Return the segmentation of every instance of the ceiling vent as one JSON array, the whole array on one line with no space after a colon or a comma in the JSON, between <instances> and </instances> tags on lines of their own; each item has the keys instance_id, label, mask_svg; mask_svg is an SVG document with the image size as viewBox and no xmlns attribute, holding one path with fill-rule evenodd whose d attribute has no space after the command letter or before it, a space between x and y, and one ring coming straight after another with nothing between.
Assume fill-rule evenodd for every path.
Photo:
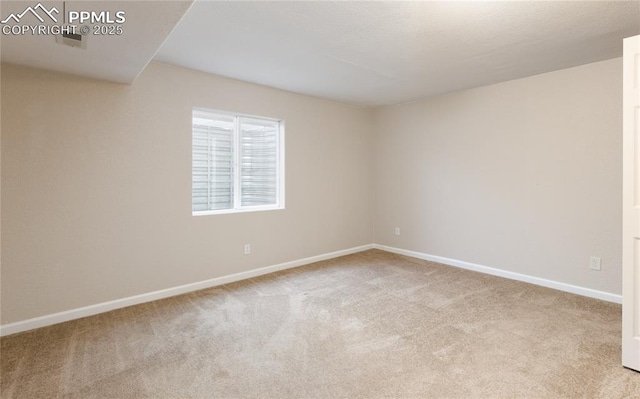
<instances>
[{"instance_id":1,"label":"ceiling vent","mask_svg":"<svg viewBox=\"0 0 640 399\"><path fill-rule=\"evenodd\" d=\"M67 33L56 35L56 42L62 44L70 46L79 48L86 49L87 36L79 34Z\"/></svg>"}]
</instances>

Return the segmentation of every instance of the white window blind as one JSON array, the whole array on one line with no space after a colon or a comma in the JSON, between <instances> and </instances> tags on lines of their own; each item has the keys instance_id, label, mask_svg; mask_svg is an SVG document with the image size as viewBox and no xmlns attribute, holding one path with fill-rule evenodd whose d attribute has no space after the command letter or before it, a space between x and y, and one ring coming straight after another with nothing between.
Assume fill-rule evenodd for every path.
<instances>
[{"instance_id":1,"label":"white window blind","mask_svg":"<svg viewBox=\"0 0 640 399\"><path fill-rule=\"evenodd\" d=\"M241 156L240 175L241 206L249 206L272 205L277 203L278 153L278 137L279 123L274 121L260 120L249 118L240 118L240 152Z\"/></svg>"},{"instance_id":2,"label":"white window blind","mask_svg":"<svg viewBox=\"0 0 640 399\"><path fill-rule=\"evenodd\" d=\"M195 214L267 209L278 209L283 207L283 129L281 121L271 119L236 115L198 109L194 109L192 124L193 153L192 158L192 212Z\"/></svg>"}]
</instances>

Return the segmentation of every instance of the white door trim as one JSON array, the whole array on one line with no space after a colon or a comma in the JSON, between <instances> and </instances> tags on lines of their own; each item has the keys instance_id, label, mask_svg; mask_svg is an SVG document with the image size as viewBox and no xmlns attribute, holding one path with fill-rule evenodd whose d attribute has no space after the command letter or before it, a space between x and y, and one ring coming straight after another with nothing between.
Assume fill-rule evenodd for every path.
<instances>
[{"instance_id":1,"label":"white door trim","mask_svg":"<svg viewBox=\"0 0 640 399\"><path fill-rule=\"evenodd\" d=\"M622 297L623 301L622 328L622 363L626 367L640 371L640 36L624 39L623 76L623 251L622 265L623 269L623 290Z\"/></svg>"}]
</instances>

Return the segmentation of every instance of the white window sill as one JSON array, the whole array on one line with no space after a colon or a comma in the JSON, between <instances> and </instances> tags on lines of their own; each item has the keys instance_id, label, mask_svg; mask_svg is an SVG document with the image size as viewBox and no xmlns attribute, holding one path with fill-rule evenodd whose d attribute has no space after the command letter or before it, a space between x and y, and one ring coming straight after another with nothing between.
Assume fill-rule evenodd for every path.
<instances>
[{"instance_id":1,"label":"white window sill","mask_svg":"<svg viewBox=\"0 0 640 399\"><path fill-rule=\"evenodd\" d=\"M228 209L218 210L204 211L192 212L192 216L202 216L211 215L228 214L241 213L254 212L276 210L282 210L286 208L283 206L257 206L255 207L250 207L235 209Z\"/></svg>"}]
</instances>

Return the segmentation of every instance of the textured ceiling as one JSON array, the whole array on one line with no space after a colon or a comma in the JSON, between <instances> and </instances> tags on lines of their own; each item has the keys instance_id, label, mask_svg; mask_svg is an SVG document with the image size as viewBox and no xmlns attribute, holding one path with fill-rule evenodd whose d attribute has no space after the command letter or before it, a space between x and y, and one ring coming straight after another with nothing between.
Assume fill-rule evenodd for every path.
<instances>
[{"instance_id":1,"label":"textured ceiling","mask_svg":"<svg viewBox=\"0 0 640 399\"><path fill-rule=\"evenodd\" d=\"M520 2L451 2L219 2L197 1L155 56L156 60L278 88L358 105L379 105L400 103L458 90L475 87L621 56L623 38L640 33L640 1L618 2Z\"/></svg>"},{"instance_id":2,"label":"textured ceiling","mask_svg":"<svg viewBox=\"0 0 640 399\"><path fill-rule=\"evenodd\" d=\"M126 19L122 26L122 35L87 35L86 49L75 48L57 43L54 35L12 35L0 34L0 53L2 62L64 72L122 83L131 83L148 64L171 31L184 15L191 5L192 1L172 2L150 1L65 1L42 1L43 6L50 11L54 6L59 12L56 16L62 23L63 10L108 11L114 16L116 11L124 10ZM24 11L26 7L38 5L38 1L4 1L0 2L0 21L13 14L18 14ZM34 15L26 14L19 24L26 25L41 24ZM56 25L41 12L48 25ZM9 25L18 25L11 21ZM88 22L84 24L93 28Z\"/></svg>"}]
</instances>

